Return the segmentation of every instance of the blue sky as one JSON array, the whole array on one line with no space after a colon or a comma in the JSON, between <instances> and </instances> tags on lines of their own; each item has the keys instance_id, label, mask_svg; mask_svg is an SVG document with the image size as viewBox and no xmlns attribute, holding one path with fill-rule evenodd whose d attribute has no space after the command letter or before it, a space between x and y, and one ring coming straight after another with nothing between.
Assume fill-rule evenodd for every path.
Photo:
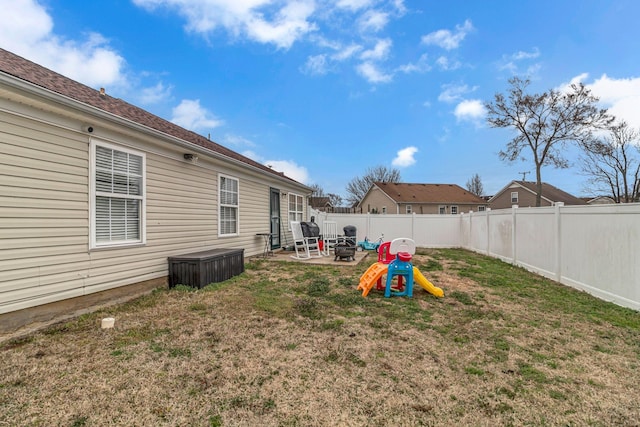
<instances>
[{"instance_id":1,"label":"blue sky","mask_svg":"<svg viewBox=\"0 0 640 427\"><path fill-rule=\"evenodd\" d=\"M409 0L0 0L4 14L0 29L0 46L60 73L136 105L270 166L308 185L318 184L327 192L345 196L346 183L378 165L400 169L403 182L465 184L473 174L480 174L486 193L492 195L514 179L535 179L532 161L505 164L497 156L512 134L486 126L482 104L507 89L507 80L514 75L531 77L533 90L540 92L579 81L587 85L610 112L640 128L640 2L633 0L541 0L535 1ZM543 169L543 180L576 195L587 195L584 178L576 165L567 170ZM569 159L576 161L577 151L568 149Z\"/></svg>"}]
</instances>

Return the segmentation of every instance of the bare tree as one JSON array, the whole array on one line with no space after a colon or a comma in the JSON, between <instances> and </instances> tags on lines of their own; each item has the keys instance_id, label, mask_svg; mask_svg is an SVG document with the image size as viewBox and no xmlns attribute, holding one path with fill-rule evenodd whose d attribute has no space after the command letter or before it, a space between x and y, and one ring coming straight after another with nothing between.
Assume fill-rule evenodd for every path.
<instances>
[{"instance_id":1,"label":"bare tree","mask_svg":"<svg viewBox=\"0 0 640 427\"><path fill-rule=\"evenodd\" d=\"M312 184L310 187L312 190L311 196L314 197L325 197L325 194L323 188L318 184Z\"/></svg>"},{"instance_id":2,"label":"bare tree","mask_svg":"<svg viewBox=\"0 0 640 427\"><path fill-rule=\"evenodd\" d=\"M636 202L640 200L640 131L629 127L627 123L623 121L610 127L608 136L593 141L583 146L585 152L581 157L581 168L584 173L589 176L589 182L593 187L590 189L610 195L617 203Z\"/></svg>"},{"instance_id":3,"label":"bare tree","mask_svg":"<svg viewBox=\"0 0 640 427\"><path fill-rule=\"evenodd\" d=\"M542 187L541 170L543 166L552 166L558 168L566 168L570 165L563 152L566 143L573 142L585 144L592 140L594 130L610 125L613 119L605 109L599 109L596 105L598 100L582 83L572 84L565 93L552 89L540 94L530 94L525 92L531 81L514 77L508 81L510 85L506 96L500 93L495 95L493 102L485 103L488 124L495 128L509 128L516 131L516 135L499 154L501 159L510 162L517 160L526 160L523 151L529 151L535 164L536 182L536 207L541 205Z\"/></svg>"},{"instance_id":4,"label":"bare tree","mask_svg":"<svg viewBox=\"0 0 640 427\"><path fill-rule=\"evenodd\" d=\"M337 207L342 206L343 201L342 196L339 195L334 193L328 193L327 196L328 196L332 206Z\"/></svg>"},{"instance_id":5,"label":"bare tree","mask_svg":"<svg viewBox=\"0 0 640 427\"><path fill-rule=\"evenodd\" d=\"M374 182L396 183L401 181L400 170L393 168L388 168L384 166L378 166L367 169L364 176L354 178L348 183L346 188L347 194L346 200L351 205L357 204L364 196Z\"/></svg>"},{"instance_id":6,"label":"bare tree","mask_svg":"<svg viewBox=\"0 0 640 427\"><path fill-rule=\"evenodd\" d=\"M466 186L467 190L471 193L476 195L480 197L483 195L484 191L482 182L480 176L476 173L467 181Z\"/></svg>"},{"instance_id":7,"label":"bare tree","mask_svg":"<svg viewBox=\"0 0 640 427\"><path fill-rule=\"evenodd\" d=\"M342 196L334 193L325 193L324 189L318 184L313 184L309 187L312 189L311 197L328 197L330 202L332 206L336 207L342 205Z\"/></svg>"}]
</instances>

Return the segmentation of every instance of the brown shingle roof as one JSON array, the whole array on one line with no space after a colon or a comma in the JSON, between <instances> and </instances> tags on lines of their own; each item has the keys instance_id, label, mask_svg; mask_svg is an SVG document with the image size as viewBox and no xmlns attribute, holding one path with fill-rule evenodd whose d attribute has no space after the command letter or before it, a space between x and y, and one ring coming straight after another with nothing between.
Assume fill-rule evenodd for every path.
<instances>
[{"instance_id":1,"label":"brown shingle roof","mask_svg":"<svg viewBox=\"0 0 640 427\"><path fill-rule=\"evenodd\" d=\"M324 197L309 197L309 205L313 207L313 208L324 207L332 206L331 202L329 197L328 197L322 196Z\"/></svg>"},{"instance_id":2,"label":"brown shingle roof","mask_svg":"<svg viewBox=\"0 0 640 427\"><path fill-rule=\"evenodd\" d=\"M583 205L587 203L585 201L570 194L550 184L543 182L542 185L542 196L554 202L562 202L566 205ZM536 194L536 182L526 181L514 181L518 184Z\"/></svg>"},{"instance_id":3,"label":"brown shingle roof","mask_svg":"<svg viewBox=\"0 0 640 427\"><path fill-rule=\"evenodd\" d=\"M198 134L188 130L117 98L114 98L39 65L0 48L0 71L85 104L166 134L244 163L274 175L286 178L296 183L285 175L210 140Z\"/></svg>"},{"instance_id":4,"label":"brown shingle roof","mask_svg":"<svg viewBox=\"0 0 640 427\"><path fill-rule=\"evenodd\" d=\"M410 183L391 183L375 182L374 184L378 187L397 203L448 203L471 204L486 204L486 201L455 184L432 184Z\"/></svg>"}]
</instances>

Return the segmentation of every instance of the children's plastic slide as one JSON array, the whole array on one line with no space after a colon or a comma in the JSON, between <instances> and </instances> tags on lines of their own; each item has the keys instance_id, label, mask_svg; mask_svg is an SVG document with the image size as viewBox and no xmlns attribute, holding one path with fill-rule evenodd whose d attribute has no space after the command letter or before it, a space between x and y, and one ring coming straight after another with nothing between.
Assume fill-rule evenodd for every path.
<instances>
[{"instance_id":1,"label":"children's plastic slide","mask_svg":"<svg viewBox=\"0 0 640 427\"><path fill-rule=\"evenodd\" d=\"M439 298L441 298L445 295L442 289L433 285L420 271L417 267L413 266L414 283L416 283L426 290L426 291Z\"/></svg>"},{"instance_id":2,"label":"children's plastic slide","mask_svg":"<svg viewBox=\"0 0 640 427\"><path fill-rule=\"evenodd\" d=\"M357 290L362 290L363 297L366 297L377 281L383 275L387 273L388 269L388 265L379 262L371 265L361 277ZM422 274L418 268L414 266L413 269L413 276L414 283L416 283L428 292L437 297L441 298L445 295L442 289L434 285Z\"/></svg>"},{"instance_id":3,"label":"children's plastic slide","mask_svg":"<svg viewBox=\"0 0 640 427\"><path fill-rule=\"evenodd\" d=\"M367 270L361 277L357 290L363 290L363 297L366 297L372 288L379 278L388 271L388 265L379 262L371 265Z\"/></svg>"}]
</instances>

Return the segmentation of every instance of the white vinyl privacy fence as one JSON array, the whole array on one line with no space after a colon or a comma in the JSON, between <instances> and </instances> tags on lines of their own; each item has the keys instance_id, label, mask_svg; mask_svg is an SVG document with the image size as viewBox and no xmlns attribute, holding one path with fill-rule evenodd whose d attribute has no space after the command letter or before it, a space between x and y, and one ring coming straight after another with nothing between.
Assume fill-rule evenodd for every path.
<instances>
[{"instance_id":1,"label":"white vinyl privacy fence","mask_svg":"<svg viewBox=\"0 0 640 427\"><path fill-rule=\"evenodd\" d=\"M418 247L432 248L461 247L504 260L554 280L623 306L640 310L640 204L619 205L561 206L533 208L516 208L456 215L390 215L313 213L322 233L323 220L337 221L339 231L346 225L356 226L358 241L366 237L374 241L383 234L385 242L398 237L412 238Z\"/></svg>"}]
</instances>

